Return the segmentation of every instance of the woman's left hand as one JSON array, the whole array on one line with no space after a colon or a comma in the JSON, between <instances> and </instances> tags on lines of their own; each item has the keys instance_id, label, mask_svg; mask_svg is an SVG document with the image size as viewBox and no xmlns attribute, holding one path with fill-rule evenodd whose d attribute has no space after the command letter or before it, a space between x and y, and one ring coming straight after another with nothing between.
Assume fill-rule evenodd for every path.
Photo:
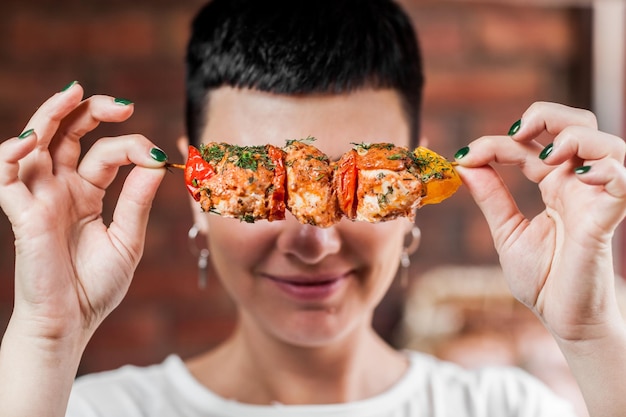
<instances>
[{"instance_id":1,"label":"woman's left hand","mask_svg":"<svg viewBox=\"0 0 626 417\"><path fill-rule=\"evenodd\" d=\"M621 138L598 131L596 117L590 112L552 103L539 102L532 105L523 115L516 131L510 136L486 136L478 139L457 153L460 175L487 219L504 272L514 296L536 313L559 342L598 340L624 327L614 295L614 269L612 253L612 239L617 227L626 215L626 170L624 163L626 144ZM520 211L501 178L492 167L492 163L518 166L528 179L538 184L545 210L532 219L526 218ZM546 146L538 141L539 136L545 137L547 133L553 141Z\"/></svg>"}]
</instances>

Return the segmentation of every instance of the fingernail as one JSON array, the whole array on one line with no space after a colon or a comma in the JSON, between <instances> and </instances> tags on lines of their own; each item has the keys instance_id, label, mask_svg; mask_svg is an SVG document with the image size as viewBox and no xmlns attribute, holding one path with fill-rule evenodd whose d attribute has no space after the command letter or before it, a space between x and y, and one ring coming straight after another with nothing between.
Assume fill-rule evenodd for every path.
<instances>
[{"instance_id":1,"label":"fingernail","mask_svg":"<svg viewBox=\"0 0 626 417\"><path fill-rule=\"evenodd\" d=\"M133 104L133 102L129 100L122 98L115 98L114 101L117 104L125 106L132 104Z\"/></svg>"},{"instance_id":2,"label":"fingernail","mask_svg":"<svg viewBox=\"0 0 626 417\"><path fill-rule=\"evenodd\" d=\"M545 147L541 152L538 157L542 160L544 160L552 153L554 145L555 144L551 143Z\"/></svg>"},{"instance_id":3,"label":"fingernail","mask_svg":"<svg viewBox=\"0 0 626 417\"><path fill-rule=\"evenodd\" d=\"M64 92L68 90L76 84L78 83L76 82L78 81L74 80L61 89L60 92Z\"/></svg>"},{"instance_id":4,"label":"fingernail","mask_svg":"<svg viewBox=\"0 0 626 417\"><path fill-rule=\"evenodd\" d=\"M591 168L590 164L586 166L582 166L575 168L574 173L577 174L584 174L588 172Z\"/></svg>"},{"instance_id":5,"label":"fingernail","mask_svg":"<svg viewBox=\"0 0 626 417\"><path fill-rule=\"evenodd\" d=\"M21 133L18 137L18 139L24 139L30 136L34 133L34 129L32 128Z\"/></svg>"},{"instance_id":6,"label":"fingernail","mask_svg":"<svg viewBox=\"0 0 626 417\"><path fill-rule=\"evenodd\" d=\"M161 149L157 148L152 148L150 151L150 155L155 161L160 162L164 162L168 160L167 156Z\"/></svg>"},{"instance_id":7,"label":"fingernail","mask_svg":"<svg viewBox=\"0 0 626 417\"><path fill-rule=\"evenodd\" d=\"M461 159L467 155L471 149L467 146L460 149L455 153L454 158L457 159Z\"/></svg>"},{"instance_id":8,"label":"fingernail","mask_svg":"<svg viewBox=\"0 0 626 417\"><path fill-rule=\"evenodd\" d=\"M508 136L512 136L518 132L521 126L521 119L519 120L517 120L510 128L508 132Z\"/></svg>"}]
</instances>

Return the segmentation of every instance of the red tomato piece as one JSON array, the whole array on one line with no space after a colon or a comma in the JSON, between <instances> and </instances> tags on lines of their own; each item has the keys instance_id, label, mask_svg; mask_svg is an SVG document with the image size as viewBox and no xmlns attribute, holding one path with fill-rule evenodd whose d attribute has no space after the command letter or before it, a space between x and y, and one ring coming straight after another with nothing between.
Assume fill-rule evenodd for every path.
<instances>
[{"instance_id":1,"label":"red tomato piece","mask_svg":"<svg viewBox=\"0 0 626 417\"><path fill-rule=\"evenodd\" d=\"M269 202L269 221L278 220L283 220L285 217L286 203L285 205L286 187L286 171L283 160L283 153L279 148L269 145L267 149L268 155L274 166L274 177L272 183L273 187Z\"/></svg>"},{"instance_id":2,"label":"red tomato piece","mask_svg":"<svg viewBox=\"0 0 626 417\"><path fill-rule=\"evenodd\" d=\"M337 182L336 187L337 195L340 208L349 219L354 219L356 216L356 206L355 201L357 186L357 177L356 154L353 150L343 156L339 162L335 176Z\"/></svg>"},{"instance_id":3,"label":"red tomato piece","mask_svg":"<svg viewBox=\"0 0 626 417\"><path fill-rule=\"evenodd\" d=\"M199 150L195 147L190 145L188 149L188 156L185 168L185 183L188 190L196 201L199 201L200 197L200 190L202 187L202 183L215 175L215 171L212 165L203 158Z\"/></svg>"}]
</instances>

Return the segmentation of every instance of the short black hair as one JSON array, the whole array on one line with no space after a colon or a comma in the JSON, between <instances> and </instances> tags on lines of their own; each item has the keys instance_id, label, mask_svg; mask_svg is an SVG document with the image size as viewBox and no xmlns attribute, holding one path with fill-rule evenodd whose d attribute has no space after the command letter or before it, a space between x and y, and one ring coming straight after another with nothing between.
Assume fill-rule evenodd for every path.
<instances>
[{"instance_id":1,"label":"short black hair","mask_svg":"<svg viewBox=\"0 0 626 417\"><path fill-rule=\"evenodd\" d=\"M396 90L402 99L411 133L411 145L417 146L419 135L419 125L423 80L421 57L416 34L408 17L400 7L391 0L213 0L202 8L193 21L186 59L186 121L187 133L191 144L198 145L206 123L207 105L210 91L223 86L255 89L266 92L288 95L298 95L319 93L340 94L364 88L390 88Z\"/></svg>"}]
</instances>

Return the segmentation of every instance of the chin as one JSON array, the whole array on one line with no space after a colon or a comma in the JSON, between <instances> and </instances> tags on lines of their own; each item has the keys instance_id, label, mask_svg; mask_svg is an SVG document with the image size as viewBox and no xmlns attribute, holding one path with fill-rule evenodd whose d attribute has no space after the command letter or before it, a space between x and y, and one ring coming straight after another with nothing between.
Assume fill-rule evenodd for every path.
<instances>
[{"instance_id":1,"label":"chin","mask_svg":"<svg viewBox=\"0 0 626 417\"><path fill-rule=\"evenodd\" d=\"M285 343L298 347L305 348L319 348L332 345L338 343L356 335L364 327L369 326L369 322L353 319L349 320L338 313L336 308L322 311L306 311L297 313L287 322L283 322L278 328L274 328L274 335Z\"/></svg>"}]
</instances>

